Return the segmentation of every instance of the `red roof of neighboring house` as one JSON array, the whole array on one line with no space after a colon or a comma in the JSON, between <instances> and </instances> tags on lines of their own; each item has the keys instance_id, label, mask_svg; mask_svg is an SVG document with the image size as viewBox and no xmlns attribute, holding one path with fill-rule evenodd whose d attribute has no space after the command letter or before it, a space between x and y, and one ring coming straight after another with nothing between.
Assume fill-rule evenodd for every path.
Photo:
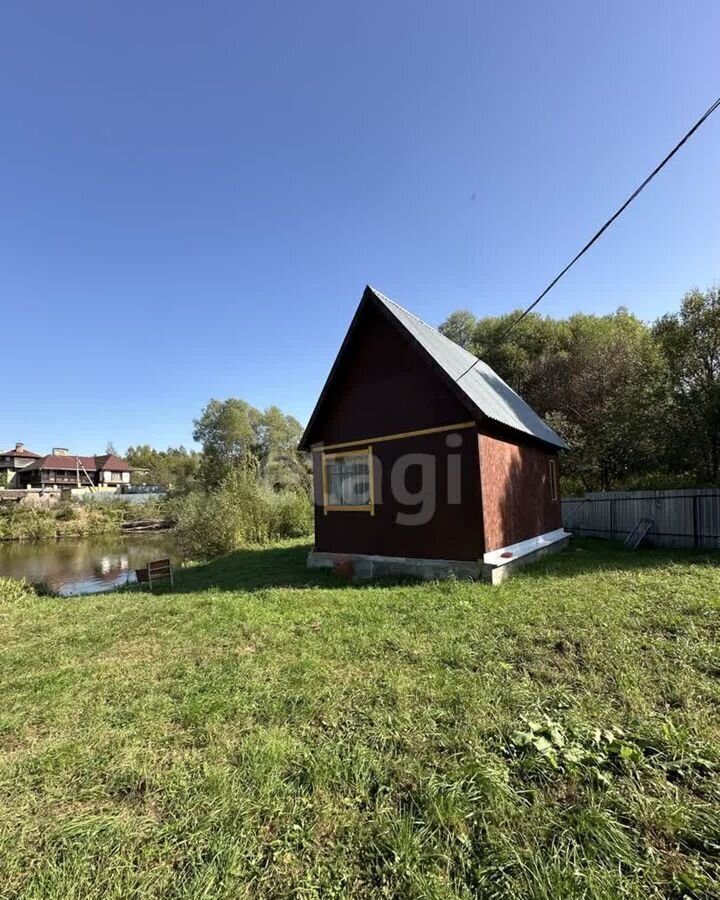
<instances>
[{"instance_id":1,"label":"red roof of neighboring house","mask_svg":"<svg viewBox=\"0 0 720 900\"><path fill-rule=\"evenodd\" d=\"M27 458L40 459L42 455L24 449L22 450L13 449L0 452L0 457Z\"/></svg>"},{"instance_id":2,"label":"red roof of neighboring house","mask_svg":"<svg viewBox=\"0 0 720 900\"><path fill-rule=\"evenodd\" d=\"M50 454L40 458L22 469L23 474L29 471L46 469L57 470L77 470L78 460L81 467L89 472L102 470L117 471L131 471L131 467L123 460L113 455L90 456L66 455L54 455Z\"/></svg>"},{"instance_id":3,"label":"red roof of neighboring house","mask_svg":"<svg viewBox=\"0 0 720 900\"><path fill-rule=\"evenodd\" d=\"M123 471L130 471L131 469L128 463L112 454L103 454L105 455L96 456L95 458L98 470Z\"/></svg>"}]
</instances>

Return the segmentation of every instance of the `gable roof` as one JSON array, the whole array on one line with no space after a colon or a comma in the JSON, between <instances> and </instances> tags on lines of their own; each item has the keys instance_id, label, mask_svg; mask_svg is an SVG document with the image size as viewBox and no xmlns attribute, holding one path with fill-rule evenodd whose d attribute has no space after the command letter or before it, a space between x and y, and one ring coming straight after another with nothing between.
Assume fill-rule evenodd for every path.
<instances>
[{"instance_id":1,"label":"gable roof","mask_svg":"<svg viewBox=\"0 0 720 900\"><path fill-rule=\"evenodd\" d=\"M131 468L127 462L112 454L105 454L94 457L98 470L125 471L130 471Z\"/></svg>"},{"instance_id":2,"label":"gable roof","mask_svg":"<svg viewBox=\"0 0 720 900\"><path fill-rule=\"evenodd\" d=\"M373 288L367 285L359 306L300 442L300 449L308 449L308 439L328 392L341 358L348 344L361 312L366 305L372 304L382 311L391 323L402 330L423 352L475 419L488 418L500 424L556 447L567 449L567 444L533 411L529 405L486 364L442 334L434 328Z\"/></svg>"},{"instance_id":3,"label":"gable roof","mask_svg":"<svg viewBox=\"0 0 720 900\"><path fill-rule=\"evenodd\" d=\"M24 458L39 459L42 455L23 449L24 450L11 449L13 450L0 451L0 457Z\"/></svg>"},{"instance_id":4,"label":"gable roof","mask_svg":"<svg viewBox=\"0 0 720 900\"><path fill-rule=\"evenodd\" d=\"M22 469L23 474L37 469L66 470L76 470L79 461L80 465L89 472L101 470L122 471L131 471L131 467L123 460L111 455L95 456L61 455L54 455L50 454L38 459Z\"/></svg>"}]
</instances>

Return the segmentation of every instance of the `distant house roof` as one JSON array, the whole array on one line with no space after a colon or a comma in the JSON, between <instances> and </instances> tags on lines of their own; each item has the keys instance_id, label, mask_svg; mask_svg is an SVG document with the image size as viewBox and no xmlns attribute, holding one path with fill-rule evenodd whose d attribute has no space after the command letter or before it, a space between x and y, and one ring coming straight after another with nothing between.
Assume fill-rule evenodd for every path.
<instances>
[{"instance_id":1,"label":"distant house roof","mask_svg":"<svg viewBox=\"0 0 720 900\"><path fill-rule=\"evenodd\" d=\"M82 456L70 454L66 455L54 455L50 454L36 460L22 469L23 474L35 470L76 470L78 464L88 472L104 470L115 471L131 471L131 467L124 461L113 455L89 456Z\"/></svg>"},{"instance_id":2,"label":"distant house roof","mask_svg":"<svg viewBox=\"0 0 720 900\"><path fill-rule=\"evenodd\" d=\"M95 458L98 470L125 471L130 471L131 469L128 463L113 454L103 454L105 455L96 456Z\"/></svg>"},{"instance_id":3,"label":"distant house roof","mask_svg":"<svg viewBox=\"0 0 720 900\"><path fill-rule=\"evenodd\" d=\"M408 334L440 372L475 419L486 417L510 428L557 447L567 449L567 444L531 408L527 403L486 364L423 321L372 287L367 286L355 317L300 443L301 448L306 449L312 427L323 402L341 356L362 308L371 302L383 311L389 320Z\"/></svg>"},{"instance_id":4,"label":"distant house roof","mask_svg":"<svg viewBox=\"0 0 720 900\"><path fill-rule=\"evenodd\" d=\"M20 450L13 448L14 449L0 452L0 457L25 458L39 459L42 455L24 449Z\"/></svg>"}]
</instances>

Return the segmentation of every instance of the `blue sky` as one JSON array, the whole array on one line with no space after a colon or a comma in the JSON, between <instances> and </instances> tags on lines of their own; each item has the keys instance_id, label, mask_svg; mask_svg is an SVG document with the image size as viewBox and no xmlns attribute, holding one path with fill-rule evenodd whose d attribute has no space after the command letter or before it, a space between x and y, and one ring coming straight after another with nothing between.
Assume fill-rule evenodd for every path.
<instances>
[{"instance_id":1,"label":"blue sky","mask_svg":"<svg viewBox=\"0 0 720 900\"><path fill-rule=\"evenodd\" d=\"M273 403L306 421L367 281L435 325L457 307L492 315L529 303L720 92L717 59L720 7L716 2L486 3L452 2L177 3L11 2L4 4L0 48L0 288L4 397L0 419L0 445L22 441L41 452L56 444L87 453L144 441L159 446L190 442L192 420L211 397L239 396L262 408ZM539 307L544 313L607 312L623 304L647 320L677 307L684 291L720 279L720 117L719 112Z\"/></svg>"}]
</instances>

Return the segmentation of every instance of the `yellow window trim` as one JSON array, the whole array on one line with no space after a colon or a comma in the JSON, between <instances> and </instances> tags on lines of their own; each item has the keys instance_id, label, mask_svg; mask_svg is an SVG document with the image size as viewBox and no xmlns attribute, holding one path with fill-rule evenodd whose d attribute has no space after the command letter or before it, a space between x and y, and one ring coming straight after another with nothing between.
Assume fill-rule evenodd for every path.
<instances>
[{"instance_id":1,"label":"yellow window trim","mask_svg":"<svg viewBox=\"0 0 720 900\"><path fill-rule=\"evenodd\" d=\"M469 428L477 426L475 420L459 423L407 432L397 433L360 440L356 440L313 447L313 451L321 452L325 456L327 450L332 450L364 444L374 444L382 442L450 431ZM334 455L350 455L349 453ZM360 453L365 451L352 451Z\"/></svg>"},{"instance_id":2,"label":"yellow window trim","mask_svg":"<svg viewBox=\"0 0 720 900\"><path fill-rule=\"evenodd\" d=\"M370 447L366 447L362 449L345 451L344 452L330 453L323 452L324 459L331 459L339 457L345 457L357 455L368 455L368 453L371 448Z\"/></svg>"},{"instance_id":3,"label":"yellow window trim","mask_svg":"<svg viewBox=\"0 0 720 900\"><path fill-rule=\"evenodd\" d=\"M374 468L373 463L372 446L370 445L365 448L351 451L335 453L322 453L321 461L323 485L323 508L325 516L329 512L344 512L348 511L359 512L369 512L371 516L375 516ZM326 461L336 458L348 456L368 456L369 492L369 503L365 505L333 505L329 504L328 482Z\"/></svg>"}]
</instances>

